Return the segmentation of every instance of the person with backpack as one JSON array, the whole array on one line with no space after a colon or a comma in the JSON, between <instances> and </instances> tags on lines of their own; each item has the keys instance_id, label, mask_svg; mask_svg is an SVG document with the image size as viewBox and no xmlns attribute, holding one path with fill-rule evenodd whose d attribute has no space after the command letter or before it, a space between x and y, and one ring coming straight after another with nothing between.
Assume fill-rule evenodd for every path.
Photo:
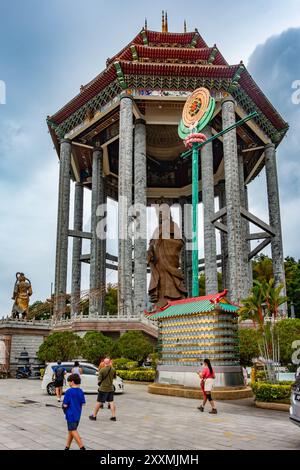
<instances>
[{"instance_id":1,"label":"person with backpack","mask_svg":"<svg viewBox=\"0 0 300 470\"><path fill-rule=\"evenodd\" d=\"M62 401L61 400L63 389L64 381L67 370L61 365L61 361L59 359L57 362L57 366L53 367L53 378L55 387L55 391L58 403Z\"/></svg>"},{"instance_id":2,"label":"person with backpack","mask_svg":"<svg viewBox=\"0 0 300 470\"><path fill-rule=\"evenodd\" d=\"M209 413L212 414L217 414L217 410L211 394L214 385L215 375L213 368L209 359L205 359L203 370L198 373L201 380L201 387L203 395L203 404L198 408L201 412L205 412L204 411L205 406L208 400L212 409Z\"/></svg>"},{"instance_id":3,"label":"person with backpack","mask_svg":"<svg viewBox=\"0 0 300 470\"><path fill-rule=\"evenodd\" d=\"M112 367L110 358L105 358L103 362L104 362L104 367L100 368L98 378L98 393L97 402L93 414L88 417L92 421L96 421L98 411L104 407L105 402L109 403L112 414L110 421L116 421L116 409L114 401L114 391L113 380L116 376L116 370Z\"/></svg>"}]
</instances>

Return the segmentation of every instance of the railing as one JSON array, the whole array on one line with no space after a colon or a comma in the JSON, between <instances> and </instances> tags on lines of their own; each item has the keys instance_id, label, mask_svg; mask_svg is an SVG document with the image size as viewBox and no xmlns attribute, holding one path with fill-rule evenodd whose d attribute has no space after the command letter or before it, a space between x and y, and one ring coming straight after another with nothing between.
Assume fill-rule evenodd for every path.
<instances>
[{"instance_id":1,"label":"railing","mask_svg":"<svg viewBox=\"0 0 300 470\"><path fill-rule=\"evenodd\" d=\"M10 317L8 317L0 319L0 324L4 324L6 323L24 325L30 325L35 326L33 325L40 326L51 326L51 320L35 320L37 319L28 320L18 319Z\"/></svg>"},{"instance_id":2,"label":"railing","mask_svg":"<svg viewBox=\"0 0 300 470\"><path fill-rule=\"evenodd\" d=\"M132 316L132 317L113 315L108 314L106 315L97 315L93 316L89 315L76 315L70 318L66 319L53 319L51 323L52 326L60 326L60 325L64 326L69 324L70 325L76 322L93 322L97 321L108 322L124 322L129 323L140 322L146 325L157 329L157 323L146 318L142 315Z\"/></svg>"}]
</instances>

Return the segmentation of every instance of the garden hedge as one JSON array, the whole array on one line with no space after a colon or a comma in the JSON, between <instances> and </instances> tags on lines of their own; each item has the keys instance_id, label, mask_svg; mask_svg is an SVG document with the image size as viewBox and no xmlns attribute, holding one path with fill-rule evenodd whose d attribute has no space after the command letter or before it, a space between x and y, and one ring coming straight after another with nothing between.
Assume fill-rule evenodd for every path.
<instances>
[{"instance_id":1,"label":"garden hedge","mask_svg":"<svg viewBox=\"0 0 300 470\"><path fill-rule=\"evenodd\" d=\"M155 378L156 372L156 371L148 369L146 370L117 370L117 375L121 377L123 380L136 381L149 382L153 382Z\"/></svg>"},{"instance_id":2,"label":"garden hedge","mask_svg":"<svg viewBox=\"0 0 300 470\"><path fill-rule=\"evenodd\" d=\"M290 403L291 389L292 383L286 384L288 383L282 384L272 384L264 382L256 382L251 384L252 390L255 396L255 400L259 402L278 403Z\"/></svg>"}]
</instances>

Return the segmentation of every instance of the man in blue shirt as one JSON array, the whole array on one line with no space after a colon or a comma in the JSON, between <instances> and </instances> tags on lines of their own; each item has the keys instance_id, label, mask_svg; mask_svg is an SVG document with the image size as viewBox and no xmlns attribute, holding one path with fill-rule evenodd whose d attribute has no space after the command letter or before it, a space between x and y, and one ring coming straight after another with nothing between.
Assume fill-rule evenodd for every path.
<instances>
[{"instance_id":1,"label":"man in blue shirt","mask_svg":"<svg viewBox=\"0 0 300 470\"><path fill-rule=\"evenodd\" d=\"M80 388L81 378L76 374L71 374L67 380L69 383L70 388L66 391L63 402L63 410L65 414L67 422L68 430L68 435L65 450L69 450L74 438L75 440L81 450L85 450L83 443L79 434L77 430L79 423L81 415L82 409L82 405L86 403L84 393Z\"/></svg>"},{"instance_id":2,"label":"man in blue shirt","mask_svg":"<svg viewBox=\"0 0 300 470\"><path fill-rule=\"evenodd\" d=\"M64 381L66 373L66 370L64 366L63 367L60 360L57 361L57 366L52 366L53 372L53 378L55 386L55 390L57 398L57 401L60 402L61 400L63 389Z\"/></svg>"}]
</instances>

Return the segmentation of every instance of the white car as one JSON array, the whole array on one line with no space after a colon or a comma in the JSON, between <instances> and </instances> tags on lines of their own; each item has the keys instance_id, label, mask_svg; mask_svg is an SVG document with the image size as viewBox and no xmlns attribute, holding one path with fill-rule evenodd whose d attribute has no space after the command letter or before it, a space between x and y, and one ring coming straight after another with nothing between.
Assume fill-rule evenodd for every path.
<instances>
[{"instance_id":1,"label":"white car","mask_svg":"<svg viewBox=\"0 0 300 470\"><path fill-rule=\"evenodd\" d=\"M84 392L89 393L98 393L98 371L97 367L92 364L88 363L80 363L80 367L82 368L83 372L81 375L81 387ZM55 396L55 388L53 378L53 368L59 365L53 361L52 363L48 363L46 367L41 386L42 390L47 391L48 395ZM123 381L118 375L113 381L114 389L115 393L124 393L124 388ZM74 362L62 362L61 365L67 370L66 378L71 374L71 370L74 366ZM65 391L69 386L66 379L65 382L63 389Z\"/></svg>"},{"instance_id":2,"label":"white car","mask_svg":"<svg viewBox=\"0 0 300 470\"><path fill-rule=\"evenodd\" d=\"M297 376L297 377L296 381L292 387L291 396L290 419L295 425L296 425L300 427L300 376Z\"/></svg>"}]
</instances>

